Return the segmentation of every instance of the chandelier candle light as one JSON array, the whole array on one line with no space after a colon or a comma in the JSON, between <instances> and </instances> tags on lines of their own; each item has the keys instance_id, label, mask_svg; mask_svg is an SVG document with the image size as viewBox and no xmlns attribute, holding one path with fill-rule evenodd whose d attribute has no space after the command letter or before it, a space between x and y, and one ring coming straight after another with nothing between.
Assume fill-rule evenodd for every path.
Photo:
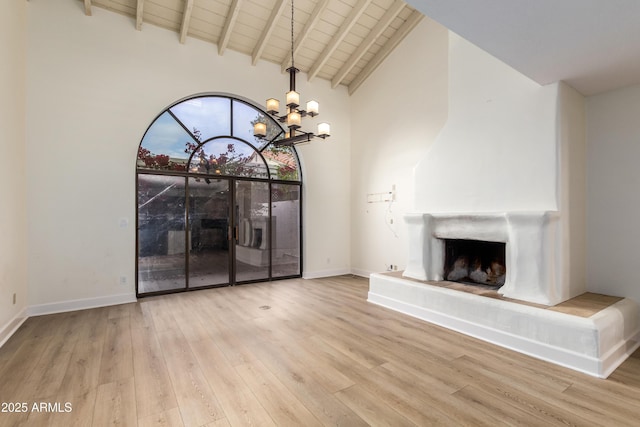
<instances>
[{"instance_id":1,"label":"chandelier candle light","mask_svg":"<svg viewBox=\"0 0 640 427\"><path fill-rule=\"evenodd\" d=\"M286 70L289 74L290 85L289 92L286 93L286 99L287 115L279 116L280 101L274 98L267 99L266 104L267 113L275 117L282 123L286 123L289 130L285 135L285 138L273 142L275 146L289 146L300 143L308 142L315 137L326 138L330 136L330 125L327 123L319 123L317 128L317 134L300 130L301 126L301 119L307 116L314 117L319 114L319 103L313 100L307 102L306 106L306 110L300 109L300 96L296 89L296 73L300 71L295 67L294 60L294 1L292 0L291 5L291 66ZM261 139L266 138L266 123L259 122L254 124L254 136Z\"/></svg>"}]
</instances>

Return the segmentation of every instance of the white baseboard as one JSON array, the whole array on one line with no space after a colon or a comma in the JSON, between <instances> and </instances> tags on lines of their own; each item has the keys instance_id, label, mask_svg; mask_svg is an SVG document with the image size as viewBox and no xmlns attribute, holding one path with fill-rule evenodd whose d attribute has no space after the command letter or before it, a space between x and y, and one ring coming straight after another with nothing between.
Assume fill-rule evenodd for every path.
<instances>
[{"instance_id":1,"label":"white baseboard","mask_svg":"<svg viewBox=\"0 0 640 427\"><path fill-rule=\"evenodd\" d=\"M362 277L369 278L370 275L375 272L362 269L354 268L352 269L351 270L351 274Z\"/></svg>"},{"instance_id":2,"label":"white baseboard","mask_svg":"<svg viewBox=\"0 0 640 427\"><path fill-rule=\"evenodd\" d=\"M25 308L19 312L6 324L0 329L0 346L1 348L4 344L15 332L28 318Z\"/></svg>"},{"instance_id":3,"label":"white baseboard","mask_svg":"<svg viewBox=\"0 0 640 427\"><path fill-rule=\"evenodd\" d=\"M344 275L351 274L351 269L335 269L333 270L325 270L310 272L304 272L303 277L305 279L312 279L328 277Z\"/></svg>"},{"instance_id":4,"label":"white baseboard","mask_svg":"<svg viewBox=\"0 0 640 427\"><path fill-rule=\"evenodd\" d=\"M368 279L372 274L379 274L386 273L399 272L399 270L389 271L373 271L362 269L357 268L353 268L352 270L351 268L351 274L358 276L363 277Z\"/></svg>"},{"instance_id":5,"label":"white baseboard","mask_svg":"<svg viewBox=\"0 0 640 427\"><path fill-rule=\"evenodd\" d=\"M27 315L32 316L66 312L101 307L136 302L137 300L135 294L129 293L125 294L74 300L43 304L29 306L26 311Z\"/></svg>"}]
</instances>

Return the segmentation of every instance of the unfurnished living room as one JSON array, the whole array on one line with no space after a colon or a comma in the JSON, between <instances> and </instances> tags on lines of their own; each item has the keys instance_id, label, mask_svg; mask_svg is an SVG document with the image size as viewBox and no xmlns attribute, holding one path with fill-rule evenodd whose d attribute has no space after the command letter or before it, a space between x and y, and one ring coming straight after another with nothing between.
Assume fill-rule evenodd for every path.
<instances>
[{"instance_id":1,"label":"unfurnished living room","mask_svg":"<svg viewBox=\"0 0 640 427\"><path fill-rule=\"evenodd\" d=\"M635 0L477 0L3 0L0 9L0 146L4 155L0 175L0 426L243 426L256 425L429 426L530 425L635 426L640 415L640 292L637 278L640 201L638 194L640 147L640 3Z\"/></svg>"}]
</instances>

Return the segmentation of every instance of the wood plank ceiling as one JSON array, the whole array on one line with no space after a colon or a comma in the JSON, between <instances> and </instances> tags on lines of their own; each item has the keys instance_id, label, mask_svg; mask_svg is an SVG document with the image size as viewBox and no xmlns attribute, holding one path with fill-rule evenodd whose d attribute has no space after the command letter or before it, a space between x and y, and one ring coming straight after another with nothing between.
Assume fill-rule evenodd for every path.
<instances>
[{"instance_id":1,"label":"wood plank ceiling","mask_svg":"<svg viewBox=\"0 0 640 427\"><path fill-rule=\"evenodd\" d=\"M294 39L295 65L310 79L319 78L331 81L332 86L345 85L351 95L417 24L424 16L401 0L295 0ZM132 17L137 30L142 30L146 23L162 27L177 32L179 43L186 43L189 37L200 39L217 45L217 54L222 55L228 49L250 55L254 66L260 59L279 64L284 72L291 62L291 0L83 0L85 14L91 15L93 5Z\"/></svg>"}]
</instances>

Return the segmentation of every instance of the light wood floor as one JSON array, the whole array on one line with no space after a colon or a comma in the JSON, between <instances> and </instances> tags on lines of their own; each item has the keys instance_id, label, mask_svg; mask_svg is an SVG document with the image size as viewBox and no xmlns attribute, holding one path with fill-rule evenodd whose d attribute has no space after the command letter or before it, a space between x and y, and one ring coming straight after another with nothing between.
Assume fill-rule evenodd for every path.
<instances>
[{"instance_id":1,"label":"light wood floor","mask_svg":"<svg viewBox=\"0 0 640 427\"><path fill-rule=\"evenodd\" d=\"M289 426L341 425L345 426L464 425L475 426L522 425L637 426L640 422L640 351L633 355L606 380L596 379L455 333L410 317L367 303L368 280L343 276L329 279L279 281L142 299L139 303L30 318L0 350L0 402L27 402L30 410L34 402L71 404L72 412L0 413L0 425L57 426L87 425L243 426L264 425Z\"/></svg>"}]
</instances>

